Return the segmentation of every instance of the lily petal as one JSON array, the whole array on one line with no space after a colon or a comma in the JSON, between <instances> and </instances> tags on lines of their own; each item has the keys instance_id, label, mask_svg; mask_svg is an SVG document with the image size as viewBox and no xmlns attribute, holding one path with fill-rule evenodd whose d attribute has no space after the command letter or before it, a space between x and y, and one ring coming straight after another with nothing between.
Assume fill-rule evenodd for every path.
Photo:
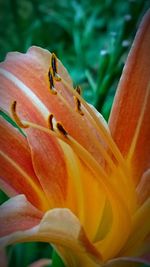
<instances>
[{"instance_id":1,"label":"lily petal","mask_svg":"<svg viewBox=\"0 0 150 267\"><path fill-rule=\"evenodd\" d=\"M22 231L30 228L38 224L41 219L43 215L44 214L29 203L24 195L19 195L10 199L0 206L0 237L6 236L11 234L16 231Z\"/></svg>"},{"instance_id":2,"label":"lily petal","mask_svg":"<svg viewBox=\"0 0 150 267\"><path fill-rule=\"evenodd\" d=\"M124 157L127 158L133 173L133 177L135 184L137 184L143 172L147 170L150 166L150 124L149 122L150 118L149 114L150 106L150 59L149 55L150 47L150 11L148 11L143 20L140 27L130 52L118 87L117 92L112 110L109 121L110 130L115 141Z\"/></svg>"},{"instance_id":3,"label":"lily petal","mask_svg":"<svg viewBox=\"0 0 150 267\"><path fill-rule=\"evenodd\" d=\"M72 266L74 267L78 265L96 267L100 266L101 260L101 256L87 238L83 229L78 219L67 209L54 209L47 212L44 216L40 223L36 226L28 230L23 231L19 231L11 234L0 239L1 246L5 246L12 243L17 242L36 241L49 242L55 244L56 247L58 247L58 251L61 250L61 254L67 266ZM63 252L63 247L65 248L64 253ZM67 256L65 252L67 248Z\"/></svg>"},{"instance_id":4,"label":"lily petal","mask_svg":"<svg viewBox=\"0 0 150 267\"><path fill-rule=\"evenodd\" d=\"M32 160L33 166L36 174L49 201L49 206L54 207L63 206L66 198L67 192L66 193L67 187L68 177L66 167L64 154L58 142L57 138L47 134L37 129L29 129L27 132L27 136L29 144L31 150Z\"/></svg>"},{"instance_id":5,"label":"lily petal","mask_svg":"<svg viewBox=\"0 0 150 267\"><path fill-rule=\"evenodd\" d=\"M43 210L47 209L47 204L46 206L47 201L43 193L42 188L34 172L31 159L30 150L28 145L27 140L20 132L9 123L2 118L0 118L0 136L1 140L0 149L0 159L1 181L0 183L4 191L10 196L22 193L26 195L30 202L34 204L37 207Z\"/></svg>"}]
</instances>

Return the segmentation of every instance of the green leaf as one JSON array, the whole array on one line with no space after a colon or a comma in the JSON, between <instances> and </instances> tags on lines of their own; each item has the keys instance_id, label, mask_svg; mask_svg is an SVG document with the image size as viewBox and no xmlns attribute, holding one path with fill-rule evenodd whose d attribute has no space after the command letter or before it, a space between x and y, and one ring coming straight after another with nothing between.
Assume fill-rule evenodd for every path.
<instances>
[{"instance_id":1,"label":"green leaf","mask_svg":"<svg viewBox=\"0 0 150 267\"><path fill-rule=\"evenodd\" d=\"M22 130L15 122L7 113L1 110L0 111L0 116L1 116L8 122L12 125L19 130L22 135L25 136L24 132Z\"/></svg>"},{"instance_id":2,"label":"green leaf","mask_svg":"<svg viewBox=\"0 0 150 267\"><path fill-rule=\"evenodd\" d=\"M8 196L2 191L0 189L0 204L4 203L7 199L8 201Z\"/></svg>"},{"instance_id":3,"label":"green leaf","mask_svg":"<svg viewBox=\"0 0 150 267\"><path fill-rule=\"evenodd\" d=\"M55 250L53 250L52 261L52 267L65 267L64 263L63 262L60 257Z\"/></svg>"}]
</instances>

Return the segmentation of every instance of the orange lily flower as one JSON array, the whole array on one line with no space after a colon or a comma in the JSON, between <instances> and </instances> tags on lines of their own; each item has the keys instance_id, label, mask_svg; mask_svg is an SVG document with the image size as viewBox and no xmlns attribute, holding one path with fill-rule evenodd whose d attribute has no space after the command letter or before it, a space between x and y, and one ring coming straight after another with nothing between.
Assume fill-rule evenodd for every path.
<instances>
[{"instance_id":1,"label":"orange lily flower","mask_svg":"<svg viewBox=\"0 0 150 267\"><path fill-rule=\"evenodd\" d=\"M17 242L36 241L48 242L53 244L67 266L99 267L104 266L140 266L141 262L149 263L141 258L149 252L150 219L150 188L149 184L150 172L150 80L150 12L148 12L142 22L132 47L121 78L113 106L108 126L97 112L82 99L79 88L74 91L71 79L66 70L56 56L45 50L37 47L31 47L25 55L17 52L9 53L5 61L0 64L0 98L2 110L9 113L11 108L11 114L16 122L22 129L25 135L22 134L8 122L1 118L1 150L0 155L1 171L0 186L11 198L0 207L0 244L2 248L9 244Z\"/></svg>"}]
</instances>

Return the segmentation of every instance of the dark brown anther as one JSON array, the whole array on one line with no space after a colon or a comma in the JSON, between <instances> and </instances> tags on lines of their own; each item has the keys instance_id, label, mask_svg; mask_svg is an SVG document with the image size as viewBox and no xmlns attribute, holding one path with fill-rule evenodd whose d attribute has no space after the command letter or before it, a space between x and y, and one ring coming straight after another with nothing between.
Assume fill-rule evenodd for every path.
<instances>
[{"instance_id":1,"label":"dark brown anther","mask_svg":"<svg viewBox=\"0 0 150 267\"><path fill-rule=\"evenodd\" d=\"M54 82L52 72L50 68L49 67L48 76L50 88L50 90L52 94L57 94L57 93L54 87Z\"/></svg>"},{"instance_id":2,"label":"dark brown anther","mask_svg":"<svg viewBox=\"0 0 150 267\"><path fill-rule=\"evenodd\" d=\"M75 104L77 113L78 111L79 113L79 114L83 116L84 114L81 108L81 103L79 99L77 98L79 97L74 96Z\"/></svg>"},{"instance_id":3,"label":"dark brown anther","mask_svg":"<svg viewBox=\"0 0 150 267\"><path fill-rule=\"evenodd\" d=\"M56 56L53 52L51 58L51 66L52 68L54 76L56 72L57 74L57 67L56 63L57 65L56 60Z\"/></svg>"},{"instance_id":4,"label":"dark brown anther","mask_svg":"<svg viewBox=\"0 0 150 267\"><path fill-rule=\"evenodd\" d=\"M50 129L50 130L54 131L53 124L53 122L52 121L54 116L52 115L54 114L50 114L48 118L48 126Z\"/></svg>"},{"instance_id":5,"label":"dark brown anther","mask_svg":"<svg viewBox=\"0 0 150 267\"><path fill-rule=\"evenodd\" d=\"M13 101L13 103L11 105L11 113L13 118L17 125L21 128L27 128L30 126L28 124L24 124L20 119L19 116L18 116L16 111L17 101Z\"/></svg>"},{"instance_id":6,"label":"dark brown anther","mask_svg":"<svg viewBox=\"0 0 150 267\"><path fill-rule=\"evenodd\" d=\"M76 108L76 111L80 113L80 115L84 115L83 111L81 109L81 103L77 96L74 96ZM81 87L79 86L78 85L75 89L78 94L81 95Z\"/></svg>"},{"instance_id":7,"label":"dark brown anther","mask_svg":"<svg viewBox=\"0 0 150 267\"><path fill-rule=\"evenodd\" d=\"M75 89L78 94L81 95L81 87L80 86L76 86L76 88Z\"/></svg>"},{"instance_id":8,"label":"dark brown anther","mask_svg":"<svg viewBox=\"0 0 150 267\"><path fill-rule=\"evenodd\" d=\"M67 132L64 128L60 122L57 122L56 126L59 132L66 137L67 137L68 133Z\"/></svg>"},{"instance_id":9,"label":"dark brown anther","mask_svg":"<svg viewBox=\"0 0 150 267\"><path fill-rule=\"evenodd\" d=\"M75 96L74 99L75 99L76 111L80 113L80 115L82 115L83 117L84 114L81 109L81 103L79 99Z\"/></svg>"},{"instance_id":10,"label":"dark brown anther","mask_svg":"<svg viewBox=\"0 0 150 267\"><path fill-rule=\"evenodd\" d=\"M53 72L53 76L56 81L60 81L61 79L59 75L58 76L57 62L57 58L55 54L53 53L52 52L51 61L51 67Z\"/></svg>"}]
</instances>

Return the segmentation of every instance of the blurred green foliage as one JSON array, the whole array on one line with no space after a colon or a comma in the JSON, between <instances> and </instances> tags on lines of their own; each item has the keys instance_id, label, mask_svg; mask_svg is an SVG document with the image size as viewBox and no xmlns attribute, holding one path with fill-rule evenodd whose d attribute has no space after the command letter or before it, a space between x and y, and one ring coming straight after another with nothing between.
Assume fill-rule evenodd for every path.
<instances>
[{"instance_id":1,"label":"blurred green foliage","mask_svg":"<svg viewBox=\"0 0 150 267\"><path fill-rule=\"evenodd\" d=\"M74 81L75 85L78 84L83 88L83 95L87 101L95 105L98 110L101 111L105 118L108 119L118 81L128 52L133 40L138 24L146 10L150 7L150 0L127 0L125 1L115 0L18 0L0 0L0 60L3 60L7 52L16 50L25 53L29 46L33 45L37 45L56 53L67 68ZM30 263L40 258L53 256L53 266L63 266L59 258L47 244L32 243L30 244L19 244L8 248L9 267L26 267ZM0 193L0 201L2 202L8 198L2 193Z\"/></svg>"},{"instance_id":2,"label":"blurred green foliage","mask_svg":"<svg viewBox=\"0 0 150 267\"><path fill-rule=\"evenodd\" d=\"M150 0L129 0L125 1L115 0L49 0L42 1L38 0L0 0L0 7L0 60L4 59L5 54L9 51L15 50L24 52L32 45L37 45L47 49L56 53L68 69L75 83L82 85L84 97L90 102L96 106L98 110L102 112L107 120L109 113L116 86L122 70L125 58L133 39L138 24L142 16L150 5Z\"/></svg>"},{"instance_id":3,"label":"blurred green foliage","mask_svg":"<svg viewBox=\"0 0 150 267\"><path fill-rule=\"evenodd\" d=\"M46 243L37 243L33 242L35 243L25 243L13 245L7 248L7 253L9 264L9 266L7 267L26 267L30 264L40 259L45 258L50 258L52 254L52 249L50 245Z\"/></svg>"}]
</instances>

